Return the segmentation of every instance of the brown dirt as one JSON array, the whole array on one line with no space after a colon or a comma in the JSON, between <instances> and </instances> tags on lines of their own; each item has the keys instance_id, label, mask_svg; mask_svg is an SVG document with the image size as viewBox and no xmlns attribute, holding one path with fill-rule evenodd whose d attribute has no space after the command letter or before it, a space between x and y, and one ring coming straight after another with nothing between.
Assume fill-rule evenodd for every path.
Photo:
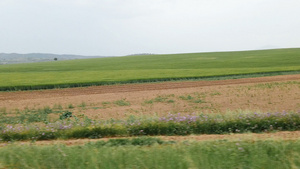
<instances>
[{"instance_id":1,"label":"brown dirt","mask_svg":"<svg viewBox=\"0 0 300 169\"><path fill-rule=\"evenodd\" d=\"M162 115L171 112L191 113L194 112L220 112L245 110L254 111L296 111L300 110L300 75L285 75L283 76L276 76L255 78L213 81L200 81L170 82L139 84L114 85L108 86L97 86L82 88L74 88L32 91L0 92L0 108L4 108L8 111L16 109L35 108L41 108L47 106L54 108L60 108L67 109L71 103L75 108L69 109L76 114L81 114L96 119L125 118L131 115ZM121 100L131 103L125 106L120 106L115 102Z\"/></svg>"},{"instance_id":2,"label":"brown dirt","mask_svg":"<svg viewBox=\"0 0 300 169\"><path fill-rule=\"evenodd\" d=\"M165 82L161 83L135 84L104 86L97 86L82 88L75 88L32 91L4 92L0 92L0 110L5 108L8 112L17 109L50 107L68 109L77 115L80 114L96 119L125 118L131 115L162 115L171 112L189 113L196 112L205 112L209 113L218 112L249 110L250 111L300 111L300 75L286 75L282 76L230 80L210 81ZM259 134L241 134L219 135L202 135L180 136L157 136L165 140L173 140L177 141L192 140L201 141L205 140L226 139L286 139L291 140L300 138L300 131L294 132L283 132ZM107 139L89 140L91 139L69 140L39 141L36 144L44 145L61 143L68 145L77 145L92 141L107 140ZM125 106L120 106L115 102L121 100L131 103ZM71 103L75 107L71 109L68 108ZM28 142L20 142L20 144L31 144ZM1 143L0 147L4 145L6 143Z\"/></svg>"}]
</instances>

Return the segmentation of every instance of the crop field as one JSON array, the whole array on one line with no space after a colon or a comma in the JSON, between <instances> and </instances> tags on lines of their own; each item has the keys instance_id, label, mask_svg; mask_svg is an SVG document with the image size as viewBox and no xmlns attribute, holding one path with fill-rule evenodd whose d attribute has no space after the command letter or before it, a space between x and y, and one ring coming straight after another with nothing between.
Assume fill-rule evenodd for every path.
<instances>
[{"instance_id":1,"label":"crop field","mask_svg":"<svg viewBox=\"0 0 300 169\"><path fill-rule=\"evenodd\" d=\"M193 54L133 56L80 61L80 60L33 64L7 65L0 67L0 77L10 74L12 78L1 79L1 86L13 90L26 89L26 91L0 91L0 168L107 168L229 168L300 168L300 76L299 49L279 49L277 50ZM118 84L73 88L62 88L47 90L28 90L24 86L54 85L63 84L67 87L66 82L73 84L96 82L127 82L144 79L155 83ZM194 80L158 82L160 78L167 80L172 77L177 78L195 78ZM204 76L213 76L208 79L195 79ZM111 73L103 76L99 74L107 71ZM85 77L92 72L99 75ZM226 76L231 74L241 74L237 76ZM247 73L262 73L249 75ZM102 78L107 76L106 81Z\"/></svg>"},{"instance_id":2,"label":"crop field","mask_svg":"<svg viewBox=\"0 0 300 169\"><path fill-rule=\"evenodd\" d=\"M65 61L50 62L26 64L4 65L0 65L0 90L19 90L42 89L46 89L58 87L72 87L122 83L166 81L174 79L187 79L212 78L237 78L236 75L244 77L253 76L299 73L300 69L300 49L296 48L294 49L281 49L254 51L232 52L204 53L187 54L132 56L92 59Z\"/></svg>"}]
</instances>

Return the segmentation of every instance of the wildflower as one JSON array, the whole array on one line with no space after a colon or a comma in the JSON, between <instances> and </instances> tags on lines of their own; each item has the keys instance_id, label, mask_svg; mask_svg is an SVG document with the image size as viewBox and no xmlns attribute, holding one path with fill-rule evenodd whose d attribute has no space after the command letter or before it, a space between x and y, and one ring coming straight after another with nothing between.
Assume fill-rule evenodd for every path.
<instances>
[{"instance_id":1,"label":"wildflower","mask_svg":"<svg viewBox=\"0 0 300 169\"><path fill-rule=\"evenodd\" d=\"M273 130L273 126L271 124L270 126L270 130Z\"/></svg>"},{"instance_id":2,"label":"wildflower","mask_svg":"<svg viewBox=\"0 0 300 169\"><path fill-rule=\"evenodd\" d=\"M244 151L245 150L241 147L238 147L239 152L240 151Z\"/></svg>"}]
</instances>

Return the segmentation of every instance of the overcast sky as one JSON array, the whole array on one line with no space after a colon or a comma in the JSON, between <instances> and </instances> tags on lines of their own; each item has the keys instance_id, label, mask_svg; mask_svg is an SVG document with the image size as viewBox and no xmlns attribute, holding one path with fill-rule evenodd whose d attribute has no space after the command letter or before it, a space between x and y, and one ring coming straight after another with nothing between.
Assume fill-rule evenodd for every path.
<instances>
[{"instance_id":1,"label":"overcast sky","mask_svg":"<svg viewBox=\"0 0 300 169\"><path fill-rule=\"evenodd\" d=\"M0 0L0 53L45 53L91 55L125 55L137 53L153 53L160 54L217 51L247 50L269 48L277 48L300 47L300 0Z\"/></svg>"}]
</instances>

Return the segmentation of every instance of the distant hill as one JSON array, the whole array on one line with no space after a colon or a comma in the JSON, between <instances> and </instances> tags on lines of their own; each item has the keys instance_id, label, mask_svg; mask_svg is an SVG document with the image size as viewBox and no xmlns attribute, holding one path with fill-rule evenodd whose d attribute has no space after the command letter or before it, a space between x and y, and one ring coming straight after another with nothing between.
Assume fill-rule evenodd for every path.
<instances>
[{"instance_id":1,"label":"distant hill","mask_svg":"<svg viewBox=\"0 0 300 169\"><path fill-rule=\"evenodd\" d=\"M289 49L280 49L247 51L221 52L197 53L170 54L168 55L144 55L101 58L81 59L62 61L54 61L54 56L52 56L53 61L49 62L45 62L22 64L0 65L0 91L15 90L24 90L45 89L69 87L81 87L85 86L127 83L156 82L160 81L196 79L203 79L208 78L211 80L233 78L256 77L269 75L290 74L299 74L300 70L300 48L293 48ZM59 56L55 55L60 60Z\"/></svg>"},{"instance_id":2,"label":"distant hill","mask_svg":"<svg viewBox=\"0 0 300 169\"><path fill-rule=\"evenodd\" d=\"M138 53L136 54L131 54L126 56L136 56L149 55L156 55L152 53Z\"/></svg>"},{"instance_id":3,"label":"distant hill","mask_svg":"<svg viewBox=\"0 0 300 169\"><path fill-rule=\"evenodd\" d=\"M0 65L3 64L10 64L25 63L44 62L50 61L54 61L54 60L56 57L58 61L61 60L66 60L81 59L94 58L98 58L107 57L105 56L91 56L73 55L60 55L54 54L36 53L25 54L11 53L0 53Z\"/></svg>"}]
</instances>

